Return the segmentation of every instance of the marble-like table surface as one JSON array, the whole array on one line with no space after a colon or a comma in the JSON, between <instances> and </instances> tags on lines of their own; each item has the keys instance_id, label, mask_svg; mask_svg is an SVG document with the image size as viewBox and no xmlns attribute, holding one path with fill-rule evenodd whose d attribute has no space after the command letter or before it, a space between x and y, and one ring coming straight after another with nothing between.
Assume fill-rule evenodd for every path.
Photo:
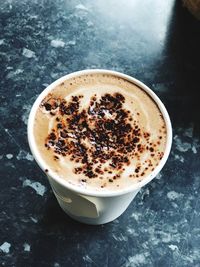
<instances>
[{"instance_id":1,"label":"marble-like table surface","mask_svg":"<svg viewBox=\"0 0 200 267\"><path fill-rule=\"evenodd\" d=\"M200 85L200 22L193 18L182 5L180 1L169 0L165 1L154 0L144 1L85 0L32 0L6 0L0 2L0 212L0 266L13 267L85 267L141 267L200 267L200 261L200 103L199 99ZM86 68L104 68L118 71L131 75L147 84L161 99L168 109L173 125L173 145L169 160L160 174L149 184L143 188L123 215L109 224L98 226L85 225L74 221L64 214L58 205L46 178L33 159L27 143L27 119L32 104L41 91L54 80L68 73Z\"/></svg>"}]
</instances>

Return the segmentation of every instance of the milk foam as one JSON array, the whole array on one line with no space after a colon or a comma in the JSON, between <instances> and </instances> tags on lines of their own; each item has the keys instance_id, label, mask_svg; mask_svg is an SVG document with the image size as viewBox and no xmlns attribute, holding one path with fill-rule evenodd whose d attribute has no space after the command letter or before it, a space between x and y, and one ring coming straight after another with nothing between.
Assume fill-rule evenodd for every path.
<instances>
[{"instance_id":1,"label":"milk foam","mask_svg":"<svg viewBox=\"0 0 200 267\"><path fill-rule=\"evenodd\" d=\"M161 159L165 149L166 141L166 129L164 121L160 111L156 104L141 88L130 82L120 78L110 75L94 74L92 75L84 75L77 78L68 80L58 86L52 90L51 94L46 97L37 112L34 127L34 134L38 149L41 155L51 170L57 173L61 178L66 180L70 183L81 187L90 188L97 190L118 190L129 186L143 179L151 173L156 167ZM80 161L76 163L76 158L72 160L72 155L68 155L56 154L56 160L54 147L46 148L45 143L53 129L56 129L58 116L64 120L68 117L59 113L59 106L55 109L51 111L47 111L44 107L44 103L50 98L65 100L69 104L73 97L79 97L79 103L78 114L79 114L90 107L92 112L91 99L95 96L97 103L107 94L113 96L117 93L121 94L125 99L122 105L123 110L127 111L131 119L127 122L133 128L137 125L141 131L139 138L139 143L135 145L135 149L122 155L123 157L128 156L129 164L123 163L121 169L111 167L113 161L112 157L108 159L104 162L100 164L100 157L94 160L89 158L90 162L93 161L92 172L101 165L100 170L104 174L95 172L95 177L90 177L82 172L76 173L75 169L79 168L83 165ZM87 150L95 151L95 141L87 138L81 142ZM104 120L113 121L116 119L116 112L111 113L108 109L103 109L103 116ZM96 123L101 117L89 115L90 121L90 128L95 132ZM76 134L71 131L65 122L65 126L68 133L68 141L76 139ZM111 148L102 146L102 154ZM112 137L109 132L109 141L112 141ZM116 148L113 153L118 153ZM93 154L88 152L89 157ZM114 131L112 136L116 137ZM97 163L93 162L97 159Z\"/></svg>"}]
</instances>

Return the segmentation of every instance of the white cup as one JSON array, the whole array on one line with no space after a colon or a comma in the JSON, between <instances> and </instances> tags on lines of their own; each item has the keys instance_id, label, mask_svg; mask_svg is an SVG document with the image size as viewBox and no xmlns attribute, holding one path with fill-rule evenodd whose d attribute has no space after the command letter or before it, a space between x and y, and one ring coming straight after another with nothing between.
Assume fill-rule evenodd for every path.
<instances>
[{"instance_id":1,"label":"white cup","mask_svg":"<svg viewBox=\"0 0 200 267\"><path fill-rule=\"evenodd\" d=\"M172 129L170 119L166 109L161 101L151 89L141 82L134 78L118 72L108 70L96 69L85 70L66 75L57 80L47 87L38 97L33 105L29 116L28 125L28 139L30 148L35 159L43 171L50 169L47 176L53 191L61 208L71 217L76 220L84 223L97 225L107 223L119 217L127 208L142 187L151 181L161 170L166 162L170 152L172 141ZM127 80L137 85L145 91L157 104L163 116L166 125L167 135L166 146L163 157L156 168L145 178L144 178L139 182L132 185L124 189L113 191L97 191L90 189L86 189L70 184L65 180L54 173L51 170L44 161L38 151L33 134L33 126L36 112L42 100L51 90L64 81L78 76L84 74L91 74L93 73L110 74Z\"/></svg>"}]
</instances>

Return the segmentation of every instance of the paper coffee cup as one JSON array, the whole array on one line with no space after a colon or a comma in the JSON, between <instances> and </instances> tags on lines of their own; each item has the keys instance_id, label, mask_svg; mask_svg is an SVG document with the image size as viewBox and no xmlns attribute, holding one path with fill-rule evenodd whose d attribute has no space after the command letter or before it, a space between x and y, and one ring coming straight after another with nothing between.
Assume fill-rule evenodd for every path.
<instances>
[{"instance_id":1,"label":"paper coffee cup","mask_svg":"<svg viewBox=\"0 0 200 267\"><path fill-rule=\"evenodd\" d=\"M120 189L115 191L97 191L90 189L81 188L77 186L70 184L65 180L54 173L49 171L47 176L53 191L61 208L71 217L76 220L84 223L97 225L107 223L117 218L125 211L140 189L152 180L161 170L166 162L170 152L172 141L172 129L170 119L166 109L161 101L155 93L151 89L141 82L134 78L118 72L107 70L93 69L91 70L85 70L76 72L62 77L51 84L40 94L33 105L29 116L28 125L28 140L31 151L36 161L44 172L48 167L41 157L38 151L34 140L33 131L34 121L36 112L41 102L46 95L51 92L51 90L64 81L71 78L77 77L84 74L90 74L95 73L108 74L123 78L124 79L133 83L143 89L155 102L158 106L163 116L165 122L167 134L164 154L158 165L148 176L137 183L134 183L130 186L124 189Z\"/></svg>"}]
</instances>

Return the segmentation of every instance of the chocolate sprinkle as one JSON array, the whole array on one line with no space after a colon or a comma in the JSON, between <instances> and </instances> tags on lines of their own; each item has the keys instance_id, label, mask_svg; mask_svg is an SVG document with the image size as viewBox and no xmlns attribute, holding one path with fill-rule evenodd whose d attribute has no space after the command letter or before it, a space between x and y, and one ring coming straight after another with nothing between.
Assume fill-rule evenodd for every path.
<instances>
[{"instance_id":1,"label":"chocolate sprinkle","mask_svg":"<svg viewBox=\"0 0 200 267\"><path fill-rule=\"evenodd\" d=\"M80 167L74 168L74 173L79 175L83 174L90 179L95 178L106 173L108 177L108 181L112 182L120 177L119 173L122 173L126 166L130 165L130 159L136 157L140 160L140 154L145 151L156 152L156 148L149 147L149 142L150 134L143 131L137 121L130 123L133 119L130 111L125 109L123 106L125 99L123 95L119 93L109 94L107 93L99 99L95 96L91 98L87 109L79 110L81 100L82 96L72 96L70 101L60 98L55 99L49 96L48 100L44 100L41 105L47 111L54 116L56 124L48 136L45 140L45 146L53 151L55 160L59 159L58 154L64 157L69 156L70 160L79 163ZM145 173L141 166L137 166L135 171L137 178L141 170L142 177ZM105 163L108 160L110 168L102 169L101 163ZM158 156L162 159L162 154ZM83 178L82 181L87 182ZM151 154L152 158L155 155Z\"/></svg>"}]
</instances>

